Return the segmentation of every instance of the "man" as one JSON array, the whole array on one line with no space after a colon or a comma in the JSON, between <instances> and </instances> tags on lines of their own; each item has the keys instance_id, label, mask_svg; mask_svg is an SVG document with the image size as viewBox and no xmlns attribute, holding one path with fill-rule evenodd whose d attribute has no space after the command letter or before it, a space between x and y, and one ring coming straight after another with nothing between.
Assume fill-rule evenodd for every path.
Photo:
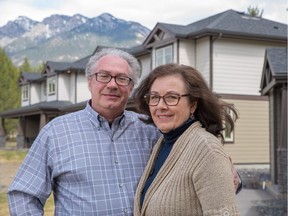
<instances>
[{"instance_id":1,"label":"man","mask_svg":"<svg viewBox=\"0 0 288 216\"><path fill-rule=\"evenodd\" d=\"M56 118L47 124L41 131L33 144L8 190L8 198L11 215L43 215L43 208L49 195L53 191L55 206L55 215L86 215L110 215L132 215L133 198L137 183L149 158L152 147L159 137L159 133L153 126L149 126L138 120L139 115L125 109L129 96L139 76L140 68L137 60L129 54L120 50L112 49L104 49L92 57L87 65L86 72L91 98L84 110L73 113Z\"/></svg>"},{"instance_id":2,"label":"man","mask_svg":"<svg viewBox=\"0 0 288 216\"><path fill-rule=\"evenodd\" d=\"M125 110L129 96L139 77L140 69L137 59L124 51L108 48L93 55L88 63L85 71L92 100L87 101L86 109L56 118L43 127L28 153L8 190L8 198L11 215L43 215L43 208L49 195L53 191L55 206L55 215L68 216L74 215L81 216L98 215L102 216L109 215L133 215L133 199L137 184L150 155L153 146L161 135L156 128L145 124L139 120L139 114Z\"/></svg>"}]
</instances>

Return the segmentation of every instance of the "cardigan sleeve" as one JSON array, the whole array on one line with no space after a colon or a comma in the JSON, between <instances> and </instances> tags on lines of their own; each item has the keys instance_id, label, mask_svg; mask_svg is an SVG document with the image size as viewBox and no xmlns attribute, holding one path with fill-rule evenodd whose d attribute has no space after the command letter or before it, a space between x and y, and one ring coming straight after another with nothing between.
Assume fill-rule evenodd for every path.
<instances>
[{"instance_id":1,"label":"cardigan sleeve","mask_svg":"<svg viewBox=\"0 0 288 216\"><path fill-rule=\"evenodd\" d=\"M221 216L225 215L234 216L238 216L239 214L236 200L234 187L233 182L233 176L231 172L231 167L228 156L224 153L222 148L217 144L213 144L211 149L208 149L207 153L201 159L199 165L195 171L193 178L194 178L194 182L195 190L203 211L203 215L208 216Z\"/></svg>"}]
</instances>

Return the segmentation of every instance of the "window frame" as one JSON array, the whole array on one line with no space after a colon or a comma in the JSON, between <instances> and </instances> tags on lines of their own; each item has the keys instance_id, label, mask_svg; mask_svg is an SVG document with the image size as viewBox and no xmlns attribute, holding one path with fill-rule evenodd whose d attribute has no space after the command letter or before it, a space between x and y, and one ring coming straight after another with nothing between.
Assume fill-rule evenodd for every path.
<instances>
[{"instance_id":1,"label":"window frame","mask_svg":"<svg viewBox=\"0 0 288 216\"><path fill-rule=\"evenodd\" d=\"M49 97L51 95L55 95L56 93L56 76L52 76L54 77L49 77L48 80L48 93Z\"/></svg>"},{"instance_id":2,"label":"window frame","mask_svg":"<svg viewBox=\"0 0 288 216\"><path fill-rule=\"evenodd\" d=\"M227 144L234 144L235 142L235 125L234 128L232 132L230 128L229 130L229 134L227 134L227 128L228 128L226 124L226 120L223 124L224 129L225 128L222 133L223 135L224 143ZM231 118L234 119L234 114L231 110L230 108L228 111L228 112Z\"/></svg>"},{"instance_id":3,"label":"window frame","mask_svg":"<svg viewBox=\"0 0 288 216\"><path fill-rule=\"evenodd\" d=\"M174 62L173 61L173 45L169 45L164 47L158 48L155 50L155 67L159 67L158 66L170 63ZM170 53L167 52L170 51Z\"/></svg>"},{"instance_id":4,"label":"window frame","mask_svg":"<svg viewBox=\"0 0 288 216\"><path fill-rule=\"evenodd\" d=\"M22 101L28 101L29 99L29 85L23 85L22 88Z\"/></svg>"}]
</instances>

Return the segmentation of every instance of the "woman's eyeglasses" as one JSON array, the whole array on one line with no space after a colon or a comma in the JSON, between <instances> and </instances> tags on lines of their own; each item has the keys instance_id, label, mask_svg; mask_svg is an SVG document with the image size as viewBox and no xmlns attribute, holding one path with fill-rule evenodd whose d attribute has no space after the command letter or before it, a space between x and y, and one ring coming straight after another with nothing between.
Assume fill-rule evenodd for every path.
<instances>
[{"instance_id":1,"label":"woman's eyeglasses","mask_svg":"<svg viewBox=\"0 0 288 216\"><path fill-rule=\"evenodd\" d=\"M163 96L157 95L159 94L148 94L144 95L144 97L146 101L149 106L157 106L159 103L161 98L162 98L166 105L171 106L176 106L179 102L181 98L182 97L189 96L189 94L185 94L179 95L181 94L176 94L168 93Z\"/></svg>"}]
</instances>

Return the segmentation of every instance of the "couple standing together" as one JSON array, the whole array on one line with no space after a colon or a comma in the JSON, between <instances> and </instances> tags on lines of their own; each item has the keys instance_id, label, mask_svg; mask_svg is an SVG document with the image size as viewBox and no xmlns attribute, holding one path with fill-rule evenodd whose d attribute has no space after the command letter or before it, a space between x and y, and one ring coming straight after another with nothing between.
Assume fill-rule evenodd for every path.
<instances>
[{"instance_id":1,"label":"couple standing together","mask_svg":"<svg viewBox=\"0 0 288 216\"><path fill-rule=\"evenodd\" d=\"M84 110L57 117L43 127L29 151L8 190L8 200L11 215L43 215L43 207L52 190L55 206L55 215L86 215L136 215L166 215L196 215L226 216L239 215L235 195L235 188L239 183L233 165L224 151L221 141L224 120L232 130L235 123L228 113L230 109L237 116L236 110L228 104L220 100L210 91L200 73L190 66L171 64L163 65L156 68L142 81L134 93L135 104L140 114L125 110L128 99L139 77L140 69L137 59L122 50L107 48L96 53L90 58L85 71L91 96Z\"/></svg>"}]
</instances>

